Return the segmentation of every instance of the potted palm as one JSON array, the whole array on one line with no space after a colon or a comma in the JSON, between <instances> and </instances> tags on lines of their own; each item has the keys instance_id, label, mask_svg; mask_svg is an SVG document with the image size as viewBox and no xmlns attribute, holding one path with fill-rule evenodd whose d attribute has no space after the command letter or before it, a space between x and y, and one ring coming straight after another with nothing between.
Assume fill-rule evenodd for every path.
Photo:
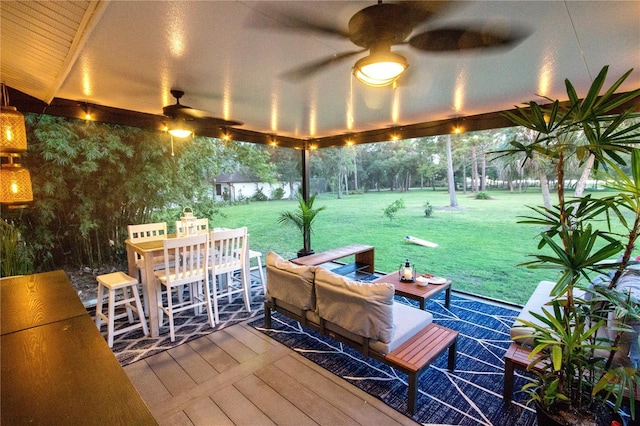
<instances>
[{"instance_id":1,"label":"potted palm","mask_svg":"<svg viewBox=\"0 0 640 426\"><path fill-rule=\"evenodd\" d=\"M543 229L539 235L538 252L530 255L535 259L522 265L531 268L545 268L557 271L557 283L551 294L552 300L541 314L534 314L537 322L522 321L521 326L527 327L534 344L531 354L531 370L535 372L534 380L524 387L538 410L540 424L590 424L612 405L619 410L626 395L634 394L640 382L638 365L615 363L625 340L637 354L639 334L629 325L638 320L638 295L622 291L619 285L625 278L639 231L640 219L640 152L638 148L640 123L628 124L634 108L616 113L612 112L640 95L640 89L618 96L613 95L632 71L627 72L601 95L608 68L603 67L584 99L579 99L571 82L565 81L569 101L564 103L554 100L545 108L534 102L507 115L515 124L536 131L537 137L531 143L511 142L511 148L497 152L498 156L510 155L523 156L528 160L540 155L552 163L557 178L557 202L550 207L532 207L532 215L521 219L522 223L532 224ZM565 171L571 162L583 165L593 160L593 171L611 190L604 196L585 195L570 197L565 193ZM600 421L607 426L612 424L609 419ZM595 277L600 281L599 285L592 285ZM633 414L634 398L629 398Z\"/></svg>"},{"instance_id":2,"label":"potted palm","mask_svg":"<svg viewBox=\"0 0 640 426\"><path fill-rule=\"evenodd\" d=\"M280 213L278 221L281 224L291 224L297 227L303 236L303 248L297 252L298 257L309 255L315 253L311 248L310 238L312 231L312 226L317 217L318 213L326 208L326 205L315 209L313 206L317 194L312 195L306 201L302 195L299 192L297 196L298 208L296 211L286 211Z\"/></svg>"}]
</instances>

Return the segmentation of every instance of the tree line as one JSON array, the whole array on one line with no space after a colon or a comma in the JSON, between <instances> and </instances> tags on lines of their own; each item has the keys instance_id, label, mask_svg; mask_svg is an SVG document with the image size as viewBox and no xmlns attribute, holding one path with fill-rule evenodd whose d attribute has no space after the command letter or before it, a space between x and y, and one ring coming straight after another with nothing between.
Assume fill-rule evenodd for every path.
<instances>
[{"instance_id":1,"label":"tree line","mask_svg":"<svg viewBox=\"0 0 640 426\"><path fill-rule=\"evenodd\" d=\"M31 172L35 201L25 210L2 209L2 276L34 272L67 266L88 266L93 268L126 260L123 241L127 238L127 224L164 221L170 224L180 215L182 206L191 205L197 215L211 218L224 212L214 198L215 177L222 173L250 172L264 182L280 182L293 188L301 179L301 152L293 149L199 137L173 140L165 133L121 126L28 113L26 117L28 148L21 163ZM351 193L383 190L406 191L412 188L448 188L454 204L456 190L478 192L486 191L488 181L501 182L508 190L522 190L525 182L533 178L544 186L555 179L552 165L542 156L513 160L490 155L516 140L525 143L534 136L527 129L513 128L314 150L310 157L310 171L313 182L325 182L313 189L331 191L339 198ZM589 174L575 164L566 177L577 182Z\"/></svg>"}]
</instances>

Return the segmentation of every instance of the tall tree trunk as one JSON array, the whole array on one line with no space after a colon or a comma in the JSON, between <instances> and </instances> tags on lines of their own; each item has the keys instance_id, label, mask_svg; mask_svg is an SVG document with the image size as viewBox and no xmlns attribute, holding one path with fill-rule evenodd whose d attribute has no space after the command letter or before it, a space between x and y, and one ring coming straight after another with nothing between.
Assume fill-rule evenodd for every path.
<instances>
[{"instance_id":1,"label":"tall tree trunk","mask_svg":"<svg viewBox=\"0 0 640 426\"><path fill-rule=\"evenodd\" d=\"M471 188L473 193L477 193L478 191L478 168L476 152L476 148L475 146L471 146L471 160L472 182L472 188Z\"/></svg>"},{"instance_id":2,"label":"tall tree trunk","mask_svg":"<svg viewBox=\"0 0 640 426\"><path fill-rule=\"evenodd\" d=\"M480 191L484 192L486 188L486 157L484 154L482 157L481 175L480 180Z\"/></svg>"},{"instance_id":3,"label":"tall tree trunk","mask_svg":"<svg viewBox=\"0 0 640 426\"><path fill-rule=\"evenodd\" d=\"M344 176L345 190L345 196L348 195L348 174L345 170Z\"/></svg>"},{"instance_id":4,"label":"tall tree trunk","mask_svg":"<svg viewBox=\"0 0 640 426\"><path fill-rule=\"evenodd\" d=\"M294 188L294 182L290 181L289 182L289 194L288 199L291 200L295 199Z\"/></svg>"},{"instance_id":5,"label":"tall tree trunk","mask_svg":"<svg viewBox=\"0 0 640 426\"><path fill-rule=\"evenodd\" d=\"M448 184L450 200L450 207L457 207L458 205L456 195L452 155L451 139L451 135L449 134L447 135L446 144L447 168Z\"/></svg>"},{"instance_id":6,"label":"tall tree trunk","mask_svg":"<svg viewBox=\"0 0 640 426\"><path fill-rule=\"evenodd\" d=\"M594 164L595 156L591 153L586 162L583 170L581 176L576 184L574 195L576 197L582 197L584 191L586 186L586 183L591 173Z\"/></svg>"},{"instance_id":7,"label":"tall tree trunk","mask_svg":"<svg viewBox=\"0 0 640 426\"><path fill-rule=\"evenodd\" d=\"M546 174L544 170L540 170L539 174L539 178L541 187L541 191L543 198L543 203L546 208L551 209L551 201L549 185Z\"/></svg>"},{"instance_id":8,"label":"tall tree trunk","mask_svg":"<svg viewBox=\"0 0 640 426\"><path fill-rule=\"evenodd\" d=\"M519 168L519 179L518 184L519 192L522 192L522 186L524 179L525 175L524 166L523 168L522 165Z\"/></svg>"},{"instance_id":9,"label":"tall tree trunk","mask_svg":"<svg viewBox=\"0 0 640 426\"><path fill-rule=\"evenodd\" d=\"M357 158L355 148L354 149L353 163L354 165L354 190L357 191L358 191L359 188L358 183L358 175Z\"/></svg>"},{"instance_id":10,"label":"tall tree trunk","mask_svg":"<svg viewBox=\"0 0 640 426\"><path fill-rule=\"evenodd\" d=\"M466 160L463 160L463 165L462 169L463 175L462 183L463 187L463 194L466 194L466 182L467 178L466 173Z\"/></svg>"}]
</instances>

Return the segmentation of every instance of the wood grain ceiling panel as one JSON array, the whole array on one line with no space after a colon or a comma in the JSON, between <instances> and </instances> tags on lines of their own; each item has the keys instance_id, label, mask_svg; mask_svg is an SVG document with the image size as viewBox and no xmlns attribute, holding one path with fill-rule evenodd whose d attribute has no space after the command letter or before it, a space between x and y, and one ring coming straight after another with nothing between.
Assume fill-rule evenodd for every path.
<instances>
[{"instance_id":1,"label":"wood grain ceiling panel","mask_svg":"<svg viewBox=\"0 0 640 426\"><path fill-rule=\"evenodd\" d=\"M104 2L85 1L1 1L0 8L2 35L2 56L0 64L3 82L45 102L50 102L74 61L81 46L104 8Z\"/></svg>"}]
</instances>

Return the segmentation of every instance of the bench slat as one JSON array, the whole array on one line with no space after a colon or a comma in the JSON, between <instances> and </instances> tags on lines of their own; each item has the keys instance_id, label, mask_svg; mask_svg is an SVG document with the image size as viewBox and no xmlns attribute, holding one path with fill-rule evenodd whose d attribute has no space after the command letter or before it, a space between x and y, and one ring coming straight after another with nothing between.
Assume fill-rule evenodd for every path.
<instances>
[{"instance_id":1,"label":"bench slat","mask_svg":"<svg viewBox=\"0 0 640 426\"><path fill-rule=\"evenodd\" d=\"M446 349L451 346L458 336L458 332L435 324L431 324L385 357L390 361L410 371L417 372L433 361L436 357Z\"/></svg>"}]
</instances>

